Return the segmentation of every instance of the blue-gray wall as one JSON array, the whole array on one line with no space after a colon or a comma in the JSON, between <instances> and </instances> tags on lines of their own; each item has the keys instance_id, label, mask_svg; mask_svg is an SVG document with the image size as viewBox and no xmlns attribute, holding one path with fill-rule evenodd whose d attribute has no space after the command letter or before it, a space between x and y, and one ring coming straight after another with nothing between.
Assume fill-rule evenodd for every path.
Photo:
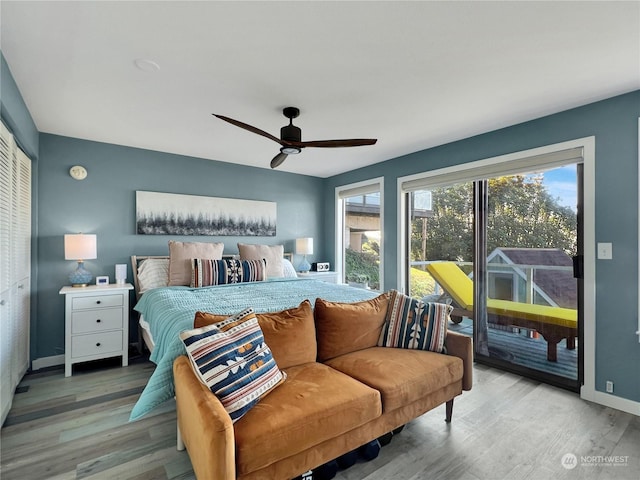
<instances>
[{"instance_id":1,"label":"blue-gray wall","mask_svg":"<svg viewBox=\"0 0 640 480\"><path fill-rule=\"evenodd\" d=\"M596 389L603 391L605 380L615 378L616 396L640 402L640 345L635 334L638 324L638 120L640 116L640 90L613 98L510 127L397 158L330 178L325 181L325 226L324 243L334 248L326 253L335 259L335 187L378 177L384 177L384 262L385 268L384 285L386 289L398 287L397 274L397 178L408 175L589 136L595 136L596 150L596 187L595 212L596 242L612 242L614 246L614 260L598 261L596 268Z\"/></svg>"},{"instance_id":2,"label":"blue-gray wall","mask_svg":"<svg viewBox=\"0 0 640 480\"><path fill-rule=\"evenodd\" d=\"M38 315L31 333L37 338L32 359L64 353L64 300L58 293L61 286L69 284L68 273L75 268L75 262L64 261L63 234L78 232L97 234L97 260L85 261L85 266L95 275L108 275L113 283L115 263L130 263L130 255L168 255L167 240L196 241L221 241L225 243L225 253L237 253L237 243L285 244L285 251L293 252L295 237L316 237L316 245L321 246L319 239L323 220L322 179L263 169L46 134L41 134L38 176L38 218L39 228L37 261L39 273L37 288ZM137 190L268 201L277 202L277 235L273 237L184 237L160 235L136 235L135 230L135 194ZM75 164L83 165L89 173L85 180L77 181L70 177L69 168ZM132 317L131 339L137 330ZM322 258L323 252L317 250L316 255ZM129 280L133 281L129 265Z\"/></svg>"}]
</instances>

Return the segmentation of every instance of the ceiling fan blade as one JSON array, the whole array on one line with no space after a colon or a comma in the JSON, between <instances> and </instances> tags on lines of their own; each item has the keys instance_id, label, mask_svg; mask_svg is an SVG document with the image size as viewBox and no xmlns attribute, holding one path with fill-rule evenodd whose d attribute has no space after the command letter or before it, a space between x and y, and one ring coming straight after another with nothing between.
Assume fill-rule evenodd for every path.
<instances>
[{"instance_id":1,"label":"ceiling fan blade","mask_svg":"<svg viewBox=\"0 0 640 480\"><path fill-rule=\"evenodd\" d=\"M329 148L344 147L363 146L372 145L376 143L378 139L345 139L343 140L329 140L311 141L307 141L299 142L301 147L314 147Z\"/></svg>"},{"instance_id":2,"label":"ceiling fan blade","mask_svg":"<svg viewBox=\"0 0 640 480\"><path fill-rule=\"evenodd\" d=\"M214 114L212 115L231 124L270 139L282 145L282 143L280 139L258 128L231 118L222 115Z\"/></svg>"},{"instance_id":3,"label":"ceiling fan blade","mask_svg":"<svg viewBox=\"0 0 640 480\"><path fill-rule=\"evenodd\" d=\"M270 164L271 168L274 169L281 165L285 160L288 156L288 154L284 153L278 153L272 160Z\"/></svg>"}]
</instances>

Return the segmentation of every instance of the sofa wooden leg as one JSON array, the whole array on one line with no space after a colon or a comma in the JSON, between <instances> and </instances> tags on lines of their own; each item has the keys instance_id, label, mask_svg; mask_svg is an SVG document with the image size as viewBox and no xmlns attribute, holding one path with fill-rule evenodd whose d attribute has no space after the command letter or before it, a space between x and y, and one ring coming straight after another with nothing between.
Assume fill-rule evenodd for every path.
<instances>
[{"instance_id":1,"label":"sofa wooden leg","mask_svg":"<svg viewBox=\"0 0 640 480\"><path fill-rule=\"evenodd\" d=\"M452 399L446 402L446 416L445 421L450 424L452 417L453 405L454 399Z\"/></svg>"},{"instance_id":2,"label":"sofa wooden leg","mask_svg":"<svg viewBox=\"0 0 640 480\"><path fill-rule=\"evenodd\" d=\"M179 426L177 422L176 421L177 431L177 443L176 447L178 451L184 451L185 449L185 445L182 439Z\"/></svg>"}]
</instances>

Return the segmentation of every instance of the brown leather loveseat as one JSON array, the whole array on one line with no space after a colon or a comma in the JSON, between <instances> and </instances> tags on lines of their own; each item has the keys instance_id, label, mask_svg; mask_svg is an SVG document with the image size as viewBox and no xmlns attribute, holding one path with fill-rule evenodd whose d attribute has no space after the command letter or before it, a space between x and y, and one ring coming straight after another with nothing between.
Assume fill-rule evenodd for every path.
<instances>
[{"instance_id":1,"label":"brown leather loveseat","mask_svg":"<svg viewBox=\"0 0 640 480\"><path fill-rule=\"evenodd\" d=\"M389 301L388 295L384 294L375 299L351 304L340 304L317 299L314 310L307 300L296 308L276 313L258 314L258 320L265 339L280 369L286 372L287 378L234 424L218 399L196 376L187 357L182 355L174 362L174 372L179 433L188 451L197 478L201 480L241 480L290 479L350 451L399 427L443 403L447 403L446 416L450 422L454 397L472 388L472 343L469 337L448 331L445 342L447 354L425 351L377 346ZM194 327L200 327L220 320L220 316L197 312Z\"/></svg>"}]
</instances>

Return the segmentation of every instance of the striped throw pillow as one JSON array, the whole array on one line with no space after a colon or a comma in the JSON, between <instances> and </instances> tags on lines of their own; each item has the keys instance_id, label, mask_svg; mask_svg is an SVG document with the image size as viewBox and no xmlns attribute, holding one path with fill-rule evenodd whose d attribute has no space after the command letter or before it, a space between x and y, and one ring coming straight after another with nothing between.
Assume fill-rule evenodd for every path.
<instances>
[{"instance_id":1,"label":"striped throw pillow","mask_svg":"<svg viewBox=\"0 0 640 480\"><path fill-rule=\"evenodd\" d=\"M447 304L430 302L426 303L403 294L395 290L391 290L385 322L378 342L379 346L426 350L440 353L444 352L444 342L447 331L447 323L453 307Z\"/></svg>"},{"instance_id":2,"label":"striped throw pillow","mask_svg":"<svg viewBox=\"0 0 640 480\"><path fill-rule=\"evenodd\" d=\"M280 371L264 338L253 309L249 308L220 322L202 328L181 332L180 337L184 343L189 357L200 379L219 399L233 421L237 421L265 395L286 379L286 374Z\"/></svg>"},{"instance_id":3,"label":"striped throw pillow","mask_svg":"<svg viewBox=\"0 0 640 480\"><path fill-rule=\"evenodd\" d=\"M191 259L192 274L190 287L197 288L215 285L235 283L263 281L266 280L266 260L245 260L225 259L221 260L201 259Z\"/></svg>"}]
</instances>

